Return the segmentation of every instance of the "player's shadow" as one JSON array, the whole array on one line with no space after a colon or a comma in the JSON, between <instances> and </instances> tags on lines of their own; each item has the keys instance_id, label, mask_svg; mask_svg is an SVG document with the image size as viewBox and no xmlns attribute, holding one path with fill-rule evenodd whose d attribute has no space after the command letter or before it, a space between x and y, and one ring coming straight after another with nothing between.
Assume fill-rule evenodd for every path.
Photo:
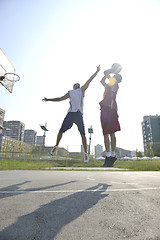
<instances>
[{"instance_id":1,"label":"player's shadow","mask_svg":"<svg viewBox=\"0 0 160 240\"><path fill-rule=\"evenodd\" d=\"M109 185L105 184L97 184L96 186L88 188L83 191L79 191L70 195L43 205L32 213L19 217L13 225L9 226L3 230L0 234L0 239L7 240L15 240L19 239L28 240L28 239L33 240L53 240L55 236L59 233L62 228L76 219L86 212L87 210L91 208L98 203L98 201L108 196L106 191Z\"/></svg>"},{"instance_id":2,"label":"player's shadow","mask_svg":"<svg viewBox=\"0 0 160 240\"><path fill-rule=\"evenodd\" d=\"M7 186L8 187L0 188L0 198L4 198L9 197L15 195L16 195L15 192L20 190L20 187L25 184L30 182L32 181L26 181L24 182L15 184Z\"/></svg>"},{"instance_id":3,"label":"player's shadow","mask_svg":"<svg viewBox=\"0 0 160 240\"><path fill-rule=\"evenodd\" d=\"M27 192L34 191L32 192L37 191L42 191L47 190L60 186L66 185L71 183L78 182L76 181L70 181L65 183L48 186L35 188L25 188L21 189L21 186L27 183L29 183L32 181L26 181L24 182L15 184L2 188L0 188L0 198L5 198L13 196L20 194L26 194Z\"/></svg>"}]
</instances>

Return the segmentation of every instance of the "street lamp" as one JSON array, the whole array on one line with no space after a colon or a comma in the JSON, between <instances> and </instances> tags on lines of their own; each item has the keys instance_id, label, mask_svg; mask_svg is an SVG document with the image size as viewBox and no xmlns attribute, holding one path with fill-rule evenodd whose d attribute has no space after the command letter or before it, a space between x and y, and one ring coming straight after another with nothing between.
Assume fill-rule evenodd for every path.
<instances>
[{"instance_id":1,"label":"street lamp","mask_svg":"<svg viewBox=\"0 0 160 240\"><path fill-rule=\"evenodd\" d=\"M43 140L43 146L45 146L45 143L46 131L50 131L45 127L47 127L47 123L44 124L46 125L40 125L41 129L44 131Z\"/></svg>"},{"instance_id":2,"label":"street lamp","mask_svg":"<svg viewBox=\"0 0 160 240\"><path fill-rule=\"evenodd\" d=\"M90 128L88 128L88 133L90 133L89 142L89 146L88 153L90 156L90 152L91 140L91 135L93 132L92 124Z\"/></svg>"}]
</instances>

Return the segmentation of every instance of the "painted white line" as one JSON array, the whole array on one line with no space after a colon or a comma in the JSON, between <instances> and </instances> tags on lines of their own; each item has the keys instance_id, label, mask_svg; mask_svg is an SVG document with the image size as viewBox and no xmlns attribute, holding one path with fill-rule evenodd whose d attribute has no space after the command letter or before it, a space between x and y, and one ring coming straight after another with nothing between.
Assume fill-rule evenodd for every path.
<instances>
[{"instance_id":1,"label":"painted white line","mask_svg":"<svg viewBox=\"0 0 160 240\"><path fill-rule=\"evenodd\" d=\"M150 188L138 188L124 189L112 189L106 190L106 192L109 191L110 192L114 192L127 191L138 191L151 190L160 190L160 187L154 187Z\"/></svg>"},{"instance_id":2,"label":"painted white line","mask_svg":"<svg viewBox=\"0 0 160 240\"><path fill-rule=\"evenodd\" d=\"M98 189L82 190L84 189L80 190L51 190L23 190L13 191L15 190L11 191L0 191L0 194L14 194L31 193L68 193L85 192L117 192L126 191L124 192L131 191L137 191L154 190L160 190L160 187L152 187L148 188L138 188L122 189Z\"/></svg>"},{"instance_id":3,"label":"painted white line","mask_svg":"<svg viewBox=\"0 0 160 240\"><path fill-rule=\"evenodd\" d=\"M87 179L90 180L95 181L95 179L93 178L88 177Z\"/></svg>"},{"instance_id":4,"label":"painted white line","mask_svg":"<svg viewBox=\"0 0 160 240\"><path fill-rule=\"evenodd\" d=\"M129 185L137 185L139 183L135 183L131 182L133 183L125 182L115 182L111 181L110 183L118 184L122 184L126 185L124 184Z\"/></svg>"}]
</instances>

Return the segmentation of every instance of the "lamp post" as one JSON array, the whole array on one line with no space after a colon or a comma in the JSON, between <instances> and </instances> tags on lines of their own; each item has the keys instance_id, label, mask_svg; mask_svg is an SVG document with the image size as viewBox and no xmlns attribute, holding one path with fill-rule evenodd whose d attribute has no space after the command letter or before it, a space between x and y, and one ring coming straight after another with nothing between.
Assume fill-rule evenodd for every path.
<instances>
[{"instance_id":1,"label":"lamp post","mask_svg":"<svg viewBox=\"0 0 160 240\"><path fill-rule=\"evenodd\" d=\"M91 135L93 132L92 124L90 128L88 128L88 133L90 134L89 141L89 146L88 153L90 156L90 152L91 140Z\"/></svg>"},{"instance_id":2,"label":"lamp post","mask_svg":"<svg viewBox=\"0 0 160 240\"><path fill-rule=\"evenodd\" d=\"M45 146L45 142L46 132L47 131L49 130L45 127L47 127L47 123L44 124L46 125L40 125L41 129L44 130L43 141L43 146Z\"/></svg>"}]
</instances>

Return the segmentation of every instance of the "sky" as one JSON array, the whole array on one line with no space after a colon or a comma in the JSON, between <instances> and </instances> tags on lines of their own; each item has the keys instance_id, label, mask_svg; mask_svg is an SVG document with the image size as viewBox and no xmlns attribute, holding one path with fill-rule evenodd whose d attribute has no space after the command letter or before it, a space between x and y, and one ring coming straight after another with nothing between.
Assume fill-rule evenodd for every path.
<instances>
[{"instance_id":1,"label":"sky","mask_svg":"<svg viewBox=\"0 0 160 240\"><path fill-rule=\"evenodd\" d=\"M42 102L43 97L49 98L60 97L72 89L74 83L79 82L82 86L96 70L97 65L101 64L101 70L86 91L84 101L84 120L87 140L89 141L88 128L92 125L94 133L92 134L91 149L97 144L104 145L100 119L100 108L99 103L103 97L104 88L100 83L104 70L110 68L113 63L120 63L122 67L121 75L123 79L119 86L117 96L118 112L121 131L116 133L117 146L126 149L143 151L143 143L141 123L144 115L159 115L159 87L160 75L159 68L160 46L160 32L159 28L160 18L160 1L155 0L40 0L28 1L16 0L0 0L0 16L1 30L0 47L14 66L21 80L14 85L13 94L10 93L0 84L0 108L5 109L5 121L18 120L25 123L25 129L32 129L37 131L37 135L44 135L39 125L47 122L46 147L55 145L56 137L69 107L69 99L61 102ZM64 134L60 146L76 151L80 149L81 137L75 125Z\"/></svg>"}]
</instances>

